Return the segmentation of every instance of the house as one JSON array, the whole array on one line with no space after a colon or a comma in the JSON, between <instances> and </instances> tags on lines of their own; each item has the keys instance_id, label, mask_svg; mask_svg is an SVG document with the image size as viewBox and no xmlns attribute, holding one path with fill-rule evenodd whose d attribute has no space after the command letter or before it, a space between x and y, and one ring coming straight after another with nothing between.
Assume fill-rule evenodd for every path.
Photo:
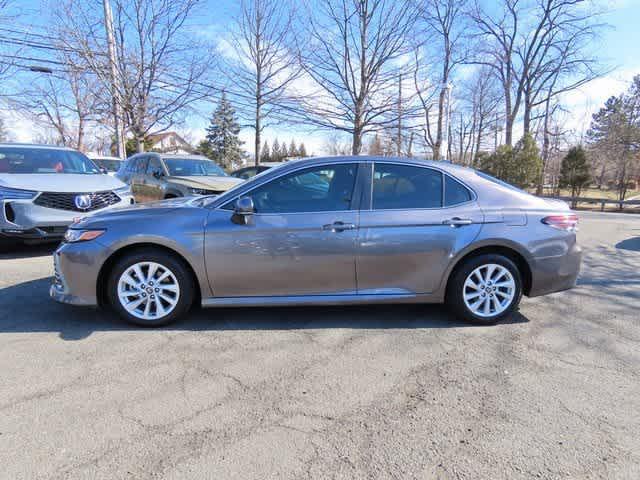
<instances>
[{"instance_id":1,"label":"house","mask_svg":"<svg viewBox=\"0 0 640 480\"><path fill-rule=\"evenodd\" d=\"M193 152L194 150L191 145L187 142L179 135L175 132L171 131L162 133L149 135L148 140L152 144L147 148L151 151L162 153L168 153L189 154Z\"/></svg>"}]
</instances>

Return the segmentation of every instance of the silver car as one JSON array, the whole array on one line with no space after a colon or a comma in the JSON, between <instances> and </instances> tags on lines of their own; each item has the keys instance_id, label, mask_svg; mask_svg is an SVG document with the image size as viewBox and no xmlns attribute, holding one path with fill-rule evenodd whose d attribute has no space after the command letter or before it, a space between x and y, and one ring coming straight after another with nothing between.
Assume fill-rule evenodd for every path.
<instances>
[{"instance_id":1,"label":"silver car","mask_svg":"<svg viewBox=\"0 0 640 480\"><path fill-rule=\"evenodd\" d=\"M27 144L0 144L0 243L13 243L17 241L44 241L61 239L69 225L80 216L132 204L133 198L129 187L116 178L103 174L97 166L82 153L68 148Z\"/></svg>"},{"instance_id":2,"label":"silver car","mask_svg":"<svg viewBox=\"0 0 640 480\"><path fill-rule=\"evenodd\" d=\"M73 225L55 255L55 279L50 291L52 298L70 304L110 306L127 321L144 326L164 325L184 315L195 301L204 307L446 302L457 316L471 322L491 325L515 311L523 294L531 297L572 288L579 271L581 251L576 242L577 217L563 203L537 198L479 172L448 163L371 157L345 157L297 160L272 169L218 196L171 200L95 215Z\"/></svg>"}]
</instances>

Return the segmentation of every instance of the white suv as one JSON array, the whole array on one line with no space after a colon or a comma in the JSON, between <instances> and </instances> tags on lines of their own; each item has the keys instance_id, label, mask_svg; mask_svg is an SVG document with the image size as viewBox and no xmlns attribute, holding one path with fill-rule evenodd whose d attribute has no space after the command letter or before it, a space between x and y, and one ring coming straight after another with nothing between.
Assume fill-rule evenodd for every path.
<instances>
[{"instance_id":1,"label":"white suv","mask_svg":"<svg viewBox=\"0 0 640 480\"><path fill-rule=\"evenodd\" d=\"M102 173L95 163L78 151L68 148L27 144L0 144L0 242L57 240L62 238L69 224L79 217L98 211L129 205L134 202L130 187L114 177Z\"/></svg>"}]
</instances>

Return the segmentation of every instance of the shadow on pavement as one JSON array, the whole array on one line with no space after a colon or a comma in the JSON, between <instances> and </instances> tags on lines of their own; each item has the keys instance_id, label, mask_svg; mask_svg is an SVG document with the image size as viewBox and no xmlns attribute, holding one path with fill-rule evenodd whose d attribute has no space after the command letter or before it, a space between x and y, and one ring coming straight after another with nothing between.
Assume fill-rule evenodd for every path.
<instances>
[{"instance_id":1,"label":"shadow on pavement","mask_svg":"<svg viewBox=\"0 0 640 480\"><path fill-rule=\"evenodd\" d=\"M640 237L635 237L633 238L629 238L617 243L615 246L616 248L621 249L635 251L640 251Z\"/></svg>"},{"instance_id":2,"label":"shadow on pavement","mask_svg":"<svg viewBox=\"0 0 640 480\"><path fill-rule=\"evenodd\" d=\"M60 243L57 242L53 243L47 243L31 245L14 245L10 247L0 247L0 260L7 259L14 259L31 258L43 256L52 255L59 244Z\"/></svg>"},{"instance_id":3,"label":"shadow on pavement","mask_svg":"<svg viewBox=\"0 0 640 480\"><path fill-rule=\"evenodd\" d=\"M322 329L338 328L361 329L404 329L473 327L456 319L441 305L400 305L381 305L314 307L223 308L195 309L182 321L161 329L167 331L216 331ZM98 331L142 331L146 330L125 323L110 311L58 304L47 297L51 278L42 278L0 289L0 333L57 332L63 340L83 340ZM507 323L525 323L530 320L517 312Z\"/></svg>"}]
</instances>

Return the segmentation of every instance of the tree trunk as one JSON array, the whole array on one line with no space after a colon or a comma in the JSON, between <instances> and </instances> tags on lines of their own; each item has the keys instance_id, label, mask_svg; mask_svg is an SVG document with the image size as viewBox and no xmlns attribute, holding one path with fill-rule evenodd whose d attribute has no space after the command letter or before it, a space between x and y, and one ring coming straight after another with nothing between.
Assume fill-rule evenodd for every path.
<instances>
[{"instance_id":1,"label":"tree trunk","mask_svg":"<svg viewBox=\"0 0 640 480\"><path fill-rule=\"evenodd\" d=\"M261 139L261 117L260 119L261 114L260 110L261 110L259 103L256 103L255 131L255 141L254 143L255 147L255 151L254 162L257 167L260 161Z\"/></svg>"}]
</instances>

